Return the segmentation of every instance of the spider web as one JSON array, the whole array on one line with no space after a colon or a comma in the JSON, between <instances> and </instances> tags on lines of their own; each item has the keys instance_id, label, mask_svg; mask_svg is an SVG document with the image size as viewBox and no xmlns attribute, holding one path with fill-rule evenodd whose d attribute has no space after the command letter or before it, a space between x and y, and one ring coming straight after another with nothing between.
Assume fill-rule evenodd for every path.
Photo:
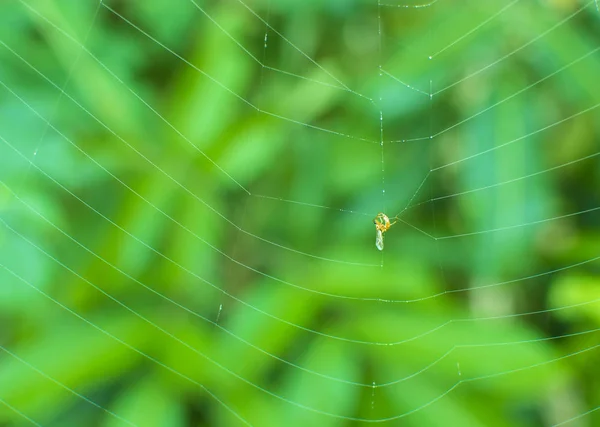
<instances>
[{"instance_id":1,"label":"spider web","mask_svg":"<svg viewBox=\"0 0 600 427\"><path fill-rule=\"evenodd\" d=\"M16 0L3 5L1 33L0 220L3 328L0 341L0 422L9 425L367 425L595 425L598 415L598 342L597 215L599 71L598 8L597 2L469 2L458 7L454 1L351 2L186 1L131 4L115 1L72 3ZM399 221L385 233L385 251L376 251L373 219L380 211Z\"/></svg>"}]
</instances>

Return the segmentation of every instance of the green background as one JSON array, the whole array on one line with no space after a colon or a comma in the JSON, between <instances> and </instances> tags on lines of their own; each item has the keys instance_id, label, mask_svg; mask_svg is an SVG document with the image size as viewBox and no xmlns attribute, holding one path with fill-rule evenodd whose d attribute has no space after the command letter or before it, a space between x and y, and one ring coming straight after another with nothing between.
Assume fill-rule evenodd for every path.
<instances>
[{"instance_id":1,"label":"green background","mask_svg":"<svg viewBox=\"0 0 600 427\"><path fill-rule=\"evenodd\" d=\"M557 424L600 406L598 241L600 132L600 14L593 1L440 1L422 8L419 2L333 1L129 1L13 0L0 2L0 426L92 426L192 426L351 426L377 421L393 426L532 426ZM373 219L378 212L401 218L385 235L385 251L376 251ZM569 426L599 425L600 410L575 419Z\"/></svg>"}]
</instances>

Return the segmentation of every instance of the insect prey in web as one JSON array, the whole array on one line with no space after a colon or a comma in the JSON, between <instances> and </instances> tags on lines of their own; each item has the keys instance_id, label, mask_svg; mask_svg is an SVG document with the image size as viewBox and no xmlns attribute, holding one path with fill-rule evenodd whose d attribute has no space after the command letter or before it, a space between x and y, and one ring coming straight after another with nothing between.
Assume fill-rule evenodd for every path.
<instances>
[{"instance_id":1,"label":"insect prey in web","mask_svg":"<svg viewBox=\"0 0 600 427\"><path fill-rule=\"evenodd\" d=\"M378 250L382 251L384 248L384 235L397 221L397 217L391 218L395 221L391 222L389 218L386 214L382 213L378 213L376 217L372 220L376 228L376 246Z\"/></svg>"}]
</instances>

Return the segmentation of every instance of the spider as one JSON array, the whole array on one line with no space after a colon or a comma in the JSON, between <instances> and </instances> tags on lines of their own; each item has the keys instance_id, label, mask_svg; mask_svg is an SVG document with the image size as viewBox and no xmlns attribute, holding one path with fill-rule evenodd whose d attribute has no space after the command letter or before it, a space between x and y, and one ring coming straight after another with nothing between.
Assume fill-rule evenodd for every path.
<instances>
[{"instance_id":1,"label":"spider","mask_svg":"<svg viewBox=\"0 0 600 427\"><path fill-rule=\"evenodd\" d=\"M376 227L376 246L381 252L384 247L384 233L392 227L397 221L397 219L393 222L392 223L386 214L382 213L378 213L376 217L372 220Z\"/></svg>"}]
</instances>

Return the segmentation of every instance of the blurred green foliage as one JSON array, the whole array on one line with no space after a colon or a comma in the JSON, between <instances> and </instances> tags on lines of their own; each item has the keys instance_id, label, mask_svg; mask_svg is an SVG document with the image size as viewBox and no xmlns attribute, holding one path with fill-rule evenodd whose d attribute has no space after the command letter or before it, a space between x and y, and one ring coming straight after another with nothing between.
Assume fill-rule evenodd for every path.
<instances>
[{"instance_id":1,"label":"blurred green foliage","mask_svg":"<svg viewBox=\"0 0 600 427\"><path fill-rule=\"evenodd\" d=\"M600 100L600 14L593 1L439 1L426 8L411 0L378 6L376 1L176 0L128 1L8 0L0 5L0 426L91 426L183 426L347 426L379 420L394 426L550 426L600 406L598 241ZM384 252L375 250L372 218L380 211L402 219L387 232ZM600 425L600 410L573 420L572 426Z\"/></svg>"}]
</instances>

